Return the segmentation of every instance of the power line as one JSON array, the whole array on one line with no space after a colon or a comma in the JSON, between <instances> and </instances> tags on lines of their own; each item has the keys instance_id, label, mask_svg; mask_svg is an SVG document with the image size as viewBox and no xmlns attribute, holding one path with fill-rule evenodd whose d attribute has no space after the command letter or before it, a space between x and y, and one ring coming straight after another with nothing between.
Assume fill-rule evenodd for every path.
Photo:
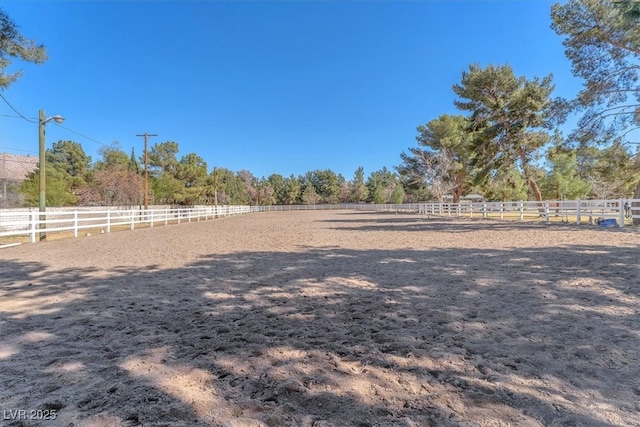
<instances>
[{"instance_id":1,"label":"power line","mask_svg":"<svg viewBox=\"0 0 640 427\"><path fill-rule=\"evenodd\" d=\"M34 154L38 154L38 153L34 151L21 149L11 147L3 146L4 145L0 146L0 147L2 150L6 150L22 152Z\"/></svg>"},{"instance_id":2,"label":"power line","mask_svg":"<svg viewBox=\"0 0 640 427\"><path fill-rule=\"evenodd\" d=\"M21 118L22 120L22 117L17 115L0 114L0 117L15 118Z\"/></svg>"},{"instance_id":3,"label":"power line","mask_svg":"<svg viewBox=\"0 0 640 427\"><path fill-rule=\"evenodd\" d=\"M30 119L26 117L22 114L9 103L7 99L0 93L0 98L19 116L1 115L0 116L5 117L21 118L31 123L38 123L38 121L34 119ZM91 141L104 146L108 146L108 145L88 136L61 125L62 124L54 123L58 126L70 132L87 139Z\"/></svg>"},{"instance_id":4,"label":"power line","mask_svg":"<svg viewBox=\"0 0 640 427\"><path fill-rule=\"evenodd\" d=\"M110 145L106 144L105 144L95 139L81 133L68 128L60 124L56 123L55 124L55 125L64 129L70 132L87 139L100 145L107 147Z\"/></svg>"},{"instance_id":5,"label":"power line","mask_svg":"<svg viewBox=\"0 0 640 427\"><path fill-rule=\"evenodd\" d=\"M37 120L33 120L28 118L23 115L11 105L4 96L0 93L0 97L18 116L27 121L33 123L38 123L38 121Z\"/></svg>"},{"instance_id":6,"label":"power line","mask_svg":"<svg viewBox=\"0 0 640 427\"><path fill-rule=\"evenodd\" d=\"M0 116L5 117L20 118L28 122L33 123L38 123L38 119L30 119L26 117L21 113L0 93L0 98L19 116L13 116L1 114ZM70 132L102 146L108 147L110 145L104 144L104 143L86 135L64 126L56 122L55 124L60 127ZM26 150L17 149L13 149L6 147L2 147L14 151L18 151L35 154L35 152ZM29 163L27 162L21 162L24 163Z\"/></svg>"}]
</instances>

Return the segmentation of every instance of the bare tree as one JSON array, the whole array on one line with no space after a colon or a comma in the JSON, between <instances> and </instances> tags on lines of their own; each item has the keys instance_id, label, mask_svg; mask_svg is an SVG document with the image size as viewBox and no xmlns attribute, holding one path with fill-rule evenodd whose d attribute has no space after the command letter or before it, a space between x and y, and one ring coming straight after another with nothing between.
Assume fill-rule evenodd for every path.
<instances>
[{"instance_id":1,"label":"bare tree","mask_svg":"<svg viewBox=\"0 0 640 427\"><path fill-rule=\"evenodd\" d=\"M144 193L144 178L127 169L114 169L101 170L96 172L96 188L101 200L101 204L109 206L123 206L140 204Z\"/></svg>"},{"instance_id":2,"label":"bare tree","mask_svg":"<svg viewBox=\"0 0 640 427\"><path fill-rule=\"evenodd\" d=\"M588 181L591 186L591 194L597 199L608 199L622 197L625 195L619 193L619 186L617 183L606 180L602 176L598 174L593 174L595 175L589 176Z\"/></svg>"},{"instance_id":3,"label":"bare tree","mask_svg":"<svg viewBox=\"0 0 640 427\"><path fill-rule=\"evenodd\" d=\"M405 167L401 167L400 173L404 175L410 185L417 186L425 186L431 195L439 201L443 203L445 197L453 192L458 185L452 173L454 169L455 159L454 154L451 150L443 149L436 151L430 151L418 149L412 149L412 156L404 156Z\"/></svg>"}]
</instances>

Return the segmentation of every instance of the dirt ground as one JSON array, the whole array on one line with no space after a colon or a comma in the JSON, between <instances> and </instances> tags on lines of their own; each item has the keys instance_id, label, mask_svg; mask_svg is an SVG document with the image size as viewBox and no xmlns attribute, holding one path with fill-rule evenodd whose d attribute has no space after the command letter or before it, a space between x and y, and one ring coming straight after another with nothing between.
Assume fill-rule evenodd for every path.
<instances>
[{"instance_id":1,"label":"dirt ground","mask_svg":"<svg viewBox=\"0 0 640 427\"><path fill-rule=\"evenodd\" d=\"M450 220L403 214L313 211L268 213L13 247L0 250L0 425L13 426L489 426L640 426L640 234L635 230L474 220Z\"/></svg>"}]
</instances>

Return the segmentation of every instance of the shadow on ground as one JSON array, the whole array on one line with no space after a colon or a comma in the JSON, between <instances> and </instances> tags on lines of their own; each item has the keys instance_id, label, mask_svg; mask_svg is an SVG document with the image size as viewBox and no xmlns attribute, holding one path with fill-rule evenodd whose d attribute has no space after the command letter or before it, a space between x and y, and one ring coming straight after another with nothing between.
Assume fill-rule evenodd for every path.
<instances>
[{"instance_id":1,"label":"shadow on ground","mask_svg":"<svg viewBox=\"0 0 640 427\"><path fill-rule=\"evenodd\" d=\"M553 220L549 223L545 223L543 219L535 219L527 218L521 222L518 218L500 219L493 216L487 219L483 219L480 213L472 217L459 217L443 215L438 216L434 215L421 214L413 216L408 216L402 213L398 214L391 212L378 212L373 217L370 212L350 212L336 215L339 219L329 219L321 221L332 225L332 229L344 231L361 231L378 232L382 231L405 232L433 231L455 233L466 233L486 229L494 231L514 231L532 229L546 230L550 229L561 230L575 230L587 228L605 233L615 233L638 232L638 228L630 226L622 227L602 227L595 225L589 225L586 216L581 225Z\"/></svg>"},{"instance_id":2,"label":"shadow on ground","mask_svg":"<svg viewBox=\"0 0 640 427\"><path fill-rule=\"evenodd\" d=\"M594 426L640 424L640 348L638 303L640 294L637 252L629 248L579 246L530 250L348 250L337 248L306 249L295 252L251 252L206 256L183 268L162 271L154 266L141 270L118 269L107 277L95 277L92 269L51 271L43 264L0 260L0 294L4 303L0 312L0 396L7 426L58 425L133 425L174 426L263 425L444 426L484 424ZM7 410L55 410L59 418L54 422L8 418ZM353 227L385 227L395 220L391 217Z\"/></svg>"}]
</instances>

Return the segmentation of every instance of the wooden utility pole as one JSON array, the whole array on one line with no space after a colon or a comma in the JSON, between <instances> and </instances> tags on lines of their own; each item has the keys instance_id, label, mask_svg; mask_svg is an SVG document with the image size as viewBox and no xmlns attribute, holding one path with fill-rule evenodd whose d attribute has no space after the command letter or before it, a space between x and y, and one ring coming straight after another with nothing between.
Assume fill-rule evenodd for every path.
<instances>
[{"instance_id":1,"label":"wooden utility pole","mask_svg":"<svg viewBox=\"0 0 640 427\"><path fill-rule=\"evenodd\" d=\"M145 171L144 188L144 209L147 210L148 208L149 183L148 180L148 137L153 136L159 136L156 134L149 134L145 132L144 134L137 134L136 136L140 137L144 137L144 167Z\"/></svg>"}]
</instances>

